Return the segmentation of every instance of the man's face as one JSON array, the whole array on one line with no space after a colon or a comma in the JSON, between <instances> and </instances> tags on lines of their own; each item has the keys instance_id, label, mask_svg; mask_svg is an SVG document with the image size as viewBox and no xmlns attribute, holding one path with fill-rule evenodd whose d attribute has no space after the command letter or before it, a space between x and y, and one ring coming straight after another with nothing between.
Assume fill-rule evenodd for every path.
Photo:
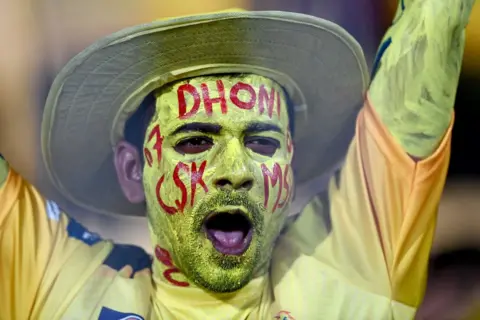
<instances>
[{"instance_id":1,"label":"man's face","mask_svg":"<svg viewBox=\"0 0 480 320\"><path fill-rule=\"evenodd\" d=\"M291 164L293 153L286 102L281 87L273 81L263 77L254 75L220 76L191 78L163 88L157 94L156 112L146 132L144 155L145 163L143 180L147 202L148 213L154 244L170 252L175 264L191 282L214 292L230 292L241 288L255 276L265 272L268 267L274 242L284 224L294 188Z\"/></svg>"}]
</instances>

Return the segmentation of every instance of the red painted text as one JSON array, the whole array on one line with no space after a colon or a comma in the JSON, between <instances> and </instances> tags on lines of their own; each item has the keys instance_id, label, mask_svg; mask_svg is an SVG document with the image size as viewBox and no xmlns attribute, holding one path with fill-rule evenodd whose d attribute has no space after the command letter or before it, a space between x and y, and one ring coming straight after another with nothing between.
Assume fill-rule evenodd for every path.
<instances>
[{"instance_id":1,"label":"red painted text","mask_svg":"<svg viewBox=\"0 0 480 320\"><path fill-rule=\"evenodd\" d=\"M206 194L208 191L208 187L203 179L203 175L207 164L204 160L199 167L194 161L189 167L187 164L180 162L175 167L172 177L175 185L181 193L180 199L176 199L172 205L168 205L163 199L161 195L161 189L165 179L165 174L160 178L156 186L156 195L159 204L167 214L175 214L179 212L183 212L189 197L188 193L190 192L190 205L193 206L195 201L196 191L198 186L202 187ZM181 171L185 172L190 177L190 190L188 190L186 185L182 180L180 174Z\"/></svg>"},{"instance_id":2,"label":"red painted text","mask_svg":"<svg viewBox=\"0 0 480 320\"><path fill-rule=\"evenodd\" d=\"M222 114L228 114L227 99L231 101L235 107L245 110L251 110L256 106L260 115L266 112L271 119L275 110L278 117L280 118L281 102L281 94L273 88L267 89L265 85L261 85L258 89L247 83L239 82L232 86L228 93L225 91L225 87L222 80L216 80L216 90L211 90L206 83L200 84L200 87L196 87L191 84L184 84L178 87L177 92L180 119L187 119L193 116L199 111L202 104L207 115L212 115L214 104L219 105ZM188 105L187 100L192 100L194 104ZM211 93L215 91L215 96ZM187 99L188 95L192 99Z\"/></svg>"}]
</instances>

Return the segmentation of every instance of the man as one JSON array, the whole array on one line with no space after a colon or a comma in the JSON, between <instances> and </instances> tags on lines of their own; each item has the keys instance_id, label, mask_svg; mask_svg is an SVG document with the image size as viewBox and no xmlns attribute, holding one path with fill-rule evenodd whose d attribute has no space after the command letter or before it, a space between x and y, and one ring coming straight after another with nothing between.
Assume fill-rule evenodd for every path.
<instances>
[{"instance_id":1,"label":"man","mask_svg":"<svg viewBox=\"0 0 480 320\"><path fill-rule=\"evenodd\" d=\"M464 28L474 1L403 1L381 48L365 103L357 118L355 135L350 144L352 121L357 115L367 81L365 62L358 44L338 26L309 16L274 12L228 12L156 22L121 31L97 43L73 59L59 74L49 94L42 123L42 155L50 180L65 198L86 209L100 213L147 216L155 255L153 263L142 250L101 240L61 212L55 202L44 200L36 189L3 162L0 221L1 232L0 307L4 319L412 319L423 297L436 213L448 164L453 102L461 64ZM15 168L13 149L7 143L13 132L2 133L1 152ZM326 192L320 192L324 177L337 167ZM296 220L287 221L287 217L301 211ZM2 105L2 123L8 113Z\"/></svg>"}]
</instances>

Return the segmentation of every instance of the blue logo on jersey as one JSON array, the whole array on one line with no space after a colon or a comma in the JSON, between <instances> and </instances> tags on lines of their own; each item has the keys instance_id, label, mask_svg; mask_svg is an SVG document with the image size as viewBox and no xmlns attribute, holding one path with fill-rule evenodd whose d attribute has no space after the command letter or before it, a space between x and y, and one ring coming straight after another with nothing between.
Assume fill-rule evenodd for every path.
<instances>
[{"instance_id":1,"label":"blue logo on jersey","mask_svg":"<svg viewBox=\"0 0 480 320\"><path fill-rule=\"evenodd\" d=\"M89 232L88 230L75 220L73 218L69 218L69 221L67 227L67 232L69 236L76 239L81 241L90 246L91 246L101 241L101 240L100 236L94 233Z\"/></svg>"},{"instance_id":2,"label":"blue logo on jersey","mask_svg":"<svg viewBox=\"0 0 480 320\"><path fill-rule=\"evenodd\" d=\"M136 314L130 313L124 313L116 311L113 310L105 307L103 307L100 313L99 318L98 320L144 320L144 318Z\"/></svg>"}]
</instances>

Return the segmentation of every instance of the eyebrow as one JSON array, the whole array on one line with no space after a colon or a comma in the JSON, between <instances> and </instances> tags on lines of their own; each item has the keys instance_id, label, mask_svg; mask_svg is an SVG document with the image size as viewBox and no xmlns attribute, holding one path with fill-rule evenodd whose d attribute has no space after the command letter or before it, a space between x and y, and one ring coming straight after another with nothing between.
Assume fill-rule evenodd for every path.
<instances>
[{"instance_id":1,"label":"eyebrow","mask_svg":"<svg viewBox=\"0 0 480 320\"><path fill-rule=\"evenodd\" d=\"M273 124L261 122L253 122L248 124L247 128L245 129L245 133L250 134L254 133L258 133L268 131L272 131L276 132L283 133L282 129L278 126Z\"/></svg>"},{"instance_id":2,"label":"eyebrow","mask_svg":"<svg viewBox=\"0 0 480 320\"><path fill-rule=\"evenodd\" d=\"M210 134L218 134L222 131L222 126L217 124L206 123L200 122L194 122L185 124L179 127L173 131L172 135L189 132L198 132ZM258 133L262 132L271 131L283 133L282 129L277 125L261 122L253 122L249 123L243 133L250 134Z\"/></svg>"},{"instance_id":3,"label":"eyebrow","mask_svg":"<svg viewBox=\"0 0 480 320\"><path fill-rule=\"evenodd\" d=\"M193 132L199 132L213 134L219 134L222 128L220 125L216 124L198 122L195 122L191 123L185 124L177 128L172 134L173 135L180 134L178 133Z\"/></svg>"}]
</instances>

